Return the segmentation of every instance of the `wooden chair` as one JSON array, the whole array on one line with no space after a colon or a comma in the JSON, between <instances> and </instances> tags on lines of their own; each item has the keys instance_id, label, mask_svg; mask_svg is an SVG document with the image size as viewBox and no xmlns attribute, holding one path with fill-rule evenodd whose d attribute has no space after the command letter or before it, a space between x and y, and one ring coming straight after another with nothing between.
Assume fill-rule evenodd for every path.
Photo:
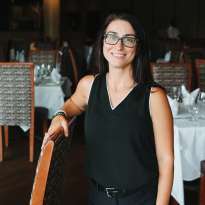
<instances>
[{"instance_id":1,"label":"wooden chair","mask_svg":"<svg viewBox=\"0 0 205 205\"><path fill-rule=\"evenodd\" d=\"M79 82L79 72L77 64L75 55L72 48L69 46L65 46L63 50L60 57L58 54L59 59L57 60L60 62L61 66L61 73L64 77L65 76L69 77L72 82L72 91L74 91L77 86L78 80Z\"/></svg>"},{"instance_id":2,"label":"wooden chair","mask_svg":"<svg viewBox=\"0 0 205 205\"><path fill-rule=\"evenodd\" d=\"M29 62L35 63L33 64L36 65L42 65L42 64L46 65L50 65L53 67L57 66L56 65L57 57L57 50L53 49L48 50L38 49L37 50L29 52L29 58L28 56ZM35 112L38 119L40 118L42 122L43 127L43 131L46 131L48 128L48 112L47 108L39 107L35 107Z\"/></svg>"},{"instance_id":3,"label":"wooden chair","mask_svg":"<svg viewBox=\"0 0 205 205\"><path fill-rule=\"evenodd\" d=\"M56 65L57 53L57 51L55 50L37 50L33 51L30 51L29 54L29 61L35 64L35 65L48 64L54 66Z\"/></svg>"},{"instance_id":4,"label":"wooden chair","mask_svg":"<svg viewBox=\"0 0 205 205\"><path fill-rule=\"evenodd\" d=\"M198 87L203 91L205 91L205 59L196 59L195 62L196 73L197 87Z\"/></svg>"},{"instance_id":5,"label":"wooden chair","mask_svg":"<svg viewBox=\"0 0 205 205\"><path fill-rule=\"evenodd\" d=\"M200 205L205 205L205 160L204 160L202 161L201 162L201 171L200 186L200 198L199 196Z\"/></svg>"},{"instance_id":6,"label":"wooden chair","mask_svg":"<svg viewBox=\"0 0 205 205\"><path fill-rule=\"evenodd\" d=\"M0 161L3 161L3 148L2 129L4 126L5 143L8 147L8 126L12 126L16 125L21 126L26 126L30 128L29 135L29 161L33 162L34 154L34 83L33 81L34 77L34 73L33 64L29 63L0 63Z\"/></svg>"},{"instance_id":7,"label":"wooden chair","mask_svg":"<svg viewBox=\"0 0 205 205\"><path fill-rule=\"evenodd\" d=\"M60 137L55 141L50 140L46 145L45 148L41 151L36 170L36 174L34 180L33 187L30 200L30 205L60 205L61 203L62 186L64 174L64 167L65 163L66 155L70 149L72 138L73 131L75 124L74 122L75 118L70 122L70 135L68 139L63 136Z\"/></svg>"},{"instance_id":8,"label":"wooden chair","mask_svg":"<svg viewBox=\"0 0 205 205\"><path fill-rule=\"evenodd\" d=\"M68 51L72 66L73 70L73 88L75 89L77 86L77 84L79 80L79 76L78 69L75 57L74 56L73 52L71 48L69 48Z\"/></svg>"},{"instance_id":9,"label":"wooden chair","mask_svg":"<svg viewBox=\"0 0 205 205\"><path fill-rule=\"evenodd\" d=\"M172 87L177 86L177 87L182 85L183 84L189 89L187 90L191 90L191 64L185 63L151 63L151 68L153 75L154 80L158 83L165 87L169 95L170 92L171 94L172 88Z\"/></svg>"},{"instance_id":10,"label":"wooden chair","mask_svg":"<svg viewBox=\"0 0 205 205\"><path fill-rule=\"evenodd\" d=\"M184 62L189 63L191 63L192 67L192 88L195 89L196 89L198 85L197 84L197 80L196 65L195 63L196 59L205 59L205 55L204 48L195 47L197 48L192 47L194 48L185 48L184 51Z\"/></svg>"}]
</instances>

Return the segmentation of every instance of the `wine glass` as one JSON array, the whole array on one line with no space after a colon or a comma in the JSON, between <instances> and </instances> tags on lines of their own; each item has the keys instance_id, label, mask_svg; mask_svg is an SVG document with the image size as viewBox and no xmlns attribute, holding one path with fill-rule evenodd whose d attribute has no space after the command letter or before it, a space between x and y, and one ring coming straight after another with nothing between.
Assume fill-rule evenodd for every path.
<instances>
[{"instance_id":1,"label":"wine glass","mask_svg":"<svg viewBox=\"0 0 205 205\"><path fill-rule=\"evenodd\" d=\"M197 103L193 103L195 104L189 105L188 111L190 114L191 115L191 119L190 120L195 122L198 121L199 117L199 107Z\"/></svg>"}]
</instances>

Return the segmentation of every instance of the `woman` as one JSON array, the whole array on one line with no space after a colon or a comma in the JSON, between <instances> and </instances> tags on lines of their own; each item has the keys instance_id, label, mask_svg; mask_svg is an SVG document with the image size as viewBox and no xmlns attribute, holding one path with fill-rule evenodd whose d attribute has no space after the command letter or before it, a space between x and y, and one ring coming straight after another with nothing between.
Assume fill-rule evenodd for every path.
<instances>
[{"instance_id":1,"label":"woman","mask_svg":"<svg viewBox=\"0 0 205 205\"><path fill-rule=\"evenodd\" d=\"M109 205L113 204L130 205L168 205L172 186L173 176L173 127L172 116L165 92L162 88L152 81L148 65L144 31L134 17L128 14L113 14L108 17L98 38L96 50L95 50L99 74L94 76L90 75L81 79L74 94L65 103L61 111L56 114L47 133L46 133L43 145L50 139L54 139L63 134L68 137L68 122L71 117L86 111L85 122L86 154L86 168L87 174L90 179L90 184L89 205Z\"/></svg>"}]
</instances>

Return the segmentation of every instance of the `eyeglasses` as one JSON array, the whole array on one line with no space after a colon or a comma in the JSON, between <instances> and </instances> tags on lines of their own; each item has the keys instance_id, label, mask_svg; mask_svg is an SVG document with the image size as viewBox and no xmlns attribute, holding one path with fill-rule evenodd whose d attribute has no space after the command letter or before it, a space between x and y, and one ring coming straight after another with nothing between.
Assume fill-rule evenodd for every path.
<instances>
[{"instance_id":1,"label":"eyeglasses","mask_svg":"<svg viewBox=\"0 0 205 205\"><path fill-rule=\"evenodd\" d=\"M118 42L120 40L122 44L126 47L132 48L136 46L136 45L139 41L140 40L133 35L126 35L122 37L121 38L116 35L117 34L111 33L106 33L104 36L104 42L107 44L112 45L116 45Z\"/></svg>"}]
</instances>

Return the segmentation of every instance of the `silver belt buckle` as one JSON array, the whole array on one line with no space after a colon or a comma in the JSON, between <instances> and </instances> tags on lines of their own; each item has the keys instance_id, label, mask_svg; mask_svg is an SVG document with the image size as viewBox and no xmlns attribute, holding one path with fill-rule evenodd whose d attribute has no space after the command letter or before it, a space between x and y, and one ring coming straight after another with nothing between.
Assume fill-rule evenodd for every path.
<instances>
[{"instance_id":1,"label":"silver belt buckle","mask_svg":"<svg viewBox=\"0 0 205 205\"><path fill-rule=\"evenodd\" d=\"M112 187L106 187L105 190L106 190L106 194L108 198L112 198L114 196L111 194L115 194L118 193L118 189L117 191L116 188Z\"/></svg>"}]
</instances>

